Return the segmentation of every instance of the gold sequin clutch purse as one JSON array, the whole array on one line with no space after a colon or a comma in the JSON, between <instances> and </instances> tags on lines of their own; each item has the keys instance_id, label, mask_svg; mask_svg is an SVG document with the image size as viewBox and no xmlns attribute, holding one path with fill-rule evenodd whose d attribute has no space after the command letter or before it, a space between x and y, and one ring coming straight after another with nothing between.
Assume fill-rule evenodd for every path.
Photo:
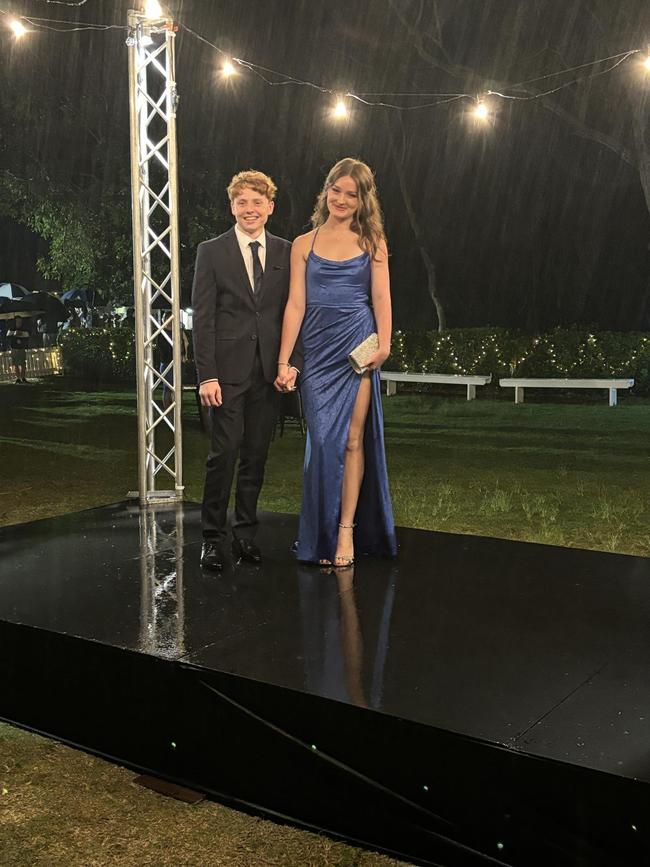
<instances>
[{"instance_id":1,"label":"gold sequin clutch purse","mask_svg":"<svg viewBox=\"0 0 650 867\"><path fill-rule=\"evenodd\" d=\"M366 371L369 360L379 349L378 333L372 333L369 337L355 347L347 357L352 367L357 374L362 374Z\"/></svg>"}]
</instances>

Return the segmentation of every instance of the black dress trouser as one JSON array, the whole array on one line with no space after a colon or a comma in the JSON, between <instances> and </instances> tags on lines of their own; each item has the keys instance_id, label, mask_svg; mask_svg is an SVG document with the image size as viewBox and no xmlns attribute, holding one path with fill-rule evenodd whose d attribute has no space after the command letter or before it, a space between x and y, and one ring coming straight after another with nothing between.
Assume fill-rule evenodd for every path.
<instances>
[{"instance_id":1,"label":"black dress trouser","mask_svg":"<svg viewBox=\"0 0 650 867\"><path fill-rule=\"evenodd\" d=\"M259 354L257 352L251 373L245 381L236 385L221 382L222 406L211 408L212 430L210 452L207 459L202 510L202 528L204 539L221 542L227 534L227 511L236 462L239 456L233 523L233 534L240 538L253 538L257 528L257 502L263 482L266 459L278 412L279 396L273 385L264 378Z\"/></svg>"}]
</instances>

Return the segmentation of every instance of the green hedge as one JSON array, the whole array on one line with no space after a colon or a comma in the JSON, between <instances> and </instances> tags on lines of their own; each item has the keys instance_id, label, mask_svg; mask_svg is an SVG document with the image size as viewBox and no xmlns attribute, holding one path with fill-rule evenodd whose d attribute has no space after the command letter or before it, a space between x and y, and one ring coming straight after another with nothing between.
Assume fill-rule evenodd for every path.
<instances>
[{"instance_id":1,"label":"green hedge","mask_svg":"<svg viewBox=\"0 0 650 867\"><path fill-rule=\"evenodd\" d=\"M59 338L65 372L73 376L102 381L112 379L132 378L135 374L135 346L133 329L125 328L110 329L104 328L76 328L65 331Z\"/></svg>"},{"instance_id":2,"label":"green hedge","mask_svg":"<svg viewBox=\"0 0 650 867\"><path fill-rule=\"evenodd\" d=\"M492 374L493 383L501 377L523 376L538 377L630 377L635 379L635 394L650 394L650 335L643 333L594 332L580 329L557 329L550 333L537 335L497 328L452 329L443 333L427 331L395 331L391 355L384 367L388 370L466 374Z\"/></svg>"},{"instance_id":3,"label":"green hedge","mask_svg":"<svg viewBox=\"0 0 650 867\"><path fill-rule=\"evenodd\" d=\"M634 378L636 394L650 394L650 335L641 333L592 332L578 329L557 329L549 334L535 335L498 328L477 328L473 329L456 329L444 332L397 330L394 334L391 355L385 365L386 370L467 374L492 374L494 384L501 377L515 376L548 377L602 377L617 376ZM59 340L67 373L97 380L134 377L134 331L128 328L112 329L69 329Z\"/></svg>"}]
</instances>

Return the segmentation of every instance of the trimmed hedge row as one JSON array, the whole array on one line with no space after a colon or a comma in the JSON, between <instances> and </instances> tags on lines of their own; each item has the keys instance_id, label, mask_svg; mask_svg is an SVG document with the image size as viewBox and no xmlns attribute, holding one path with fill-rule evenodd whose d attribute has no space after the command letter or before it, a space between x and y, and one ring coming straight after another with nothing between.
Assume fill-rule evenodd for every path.
<instances>
[{"instance_id":1,"label":"trimmed hedge row","mask_svg":"<svg viewBox=\"0 0 650 867\"><path fill-rule=\"evenodd\" d=\"M650 335L645 333L596 332L578 329L557 329L548 334L532 335L517 331L497 328L452 329L443 333L428 331L398 331L394 333L391 355L383 367L388 370L466 374L492 374L493 383L501 377L523 376L536 377L631 377L635 379L635 394L650 394Z\"/></svg>"},{"instance_id":2,"label":"trimmed hedge row","mask_svg":"<svg viewBox=\"0 0 650 867\"><path fill-rule=\"evenodd\" d=\"M100 328L74 328L61 333L58 341L62 354L65 373L82 378L103 381L113 379L131 378L135 376L135 338L133 329L125 328L112 329Z\"/></svg>"},{"instance_id":3,"label":"trimmed hedge row","mask_svg":"<svg viewBox=\"0 0 650 867\"><path fill-rule=\"evenodd\" d=\"M397 330L394 334L391 356L385 364L387 370L468 374L492 374L494 383L499 377L518 376L545 377L634 377L636 394L650 394L650 335L643 333L594 332L577 329L557 329L549 334L531 335L516 331L496 328L451 329L445 332ZM59 339L66 371L73 375L100 380L133 377L135 368L134 331L128 328L112 329L69 329Z\"/></svg>"}]
</instances>

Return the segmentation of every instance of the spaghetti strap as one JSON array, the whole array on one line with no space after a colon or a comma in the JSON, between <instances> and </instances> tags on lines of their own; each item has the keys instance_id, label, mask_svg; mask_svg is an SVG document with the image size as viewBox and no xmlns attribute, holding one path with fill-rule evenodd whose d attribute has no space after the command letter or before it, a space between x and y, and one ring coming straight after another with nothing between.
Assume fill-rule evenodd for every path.
<instances>
[{"instance_id":1,"label":"spaghetti strap","mask_svg":"<svg viewBox=\"0 0 650 867\"><path fill-rule=\"evenodd\" d=\"M316 237L319 231L320 227L319 227L315 230L311 245L310 252L313 252L315 243Z\"/></svg>"}]
</instances>

